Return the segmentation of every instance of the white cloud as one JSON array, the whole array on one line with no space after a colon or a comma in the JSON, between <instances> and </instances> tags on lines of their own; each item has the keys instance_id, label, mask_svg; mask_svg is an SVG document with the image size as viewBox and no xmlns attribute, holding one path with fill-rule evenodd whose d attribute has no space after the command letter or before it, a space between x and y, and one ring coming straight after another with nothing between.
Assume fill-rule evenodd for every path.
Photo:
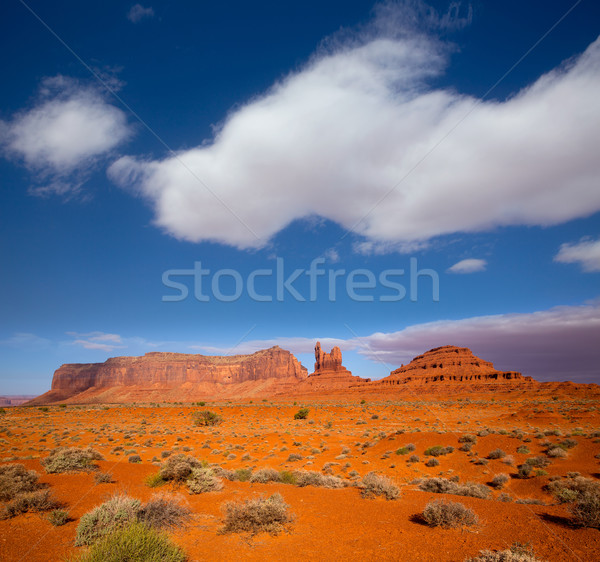
<instances>
[{"instance_id":1,"label":"white cloud","mask_svg":"<svg viewBox=\"0 0 600 562\"><path fill-rule=\"evenodd\" d=\"M154 17L154 11L152 7L145 7L138 3L131 7L126 17L133 23L137 23L143 19L148 18Z\"/></svg>"},{"instance_id":2,"label":"white cloud","mask_svg":"<svg viewBox=\"0 0 600 562\"><path fill-rule=\"evenodd\" d=\"M476 259L472 258L470 259L465 259L458 262L449 268L448 271L452 273L465 274L483 271L485 270L487 265L487 261L483 259Z\"/></svg>"},{"instance_id":3,"label":"white cloud","mask_svg":"<svg viewBox=\"0 0 600 562\"><path fill-rule=\"evenodd\" d=\"M101 156L105 156L117 146L129 138L131 133L125 113L107 102L103 94L96 87L86 86L71 78L57 76L43 81L39 94L33 107L15 115L10 122L1 124L0 139L6 153L19 159L37 175L38 185L33 191L41 194L55 193L64 195L79 189L89 171Z\"/></svg>"},{"instance_id":4,"label":"white cloud","mask_svg":"<svg viewBox=\"0 0 600 562\"><path fill-rule=\"evenodd\" d=\"M8 338L0 341L0 345L26 349L30 351L45 348L50 344L50 340L36 335L36 334L25 332L17 332Z\"/></svg>"},{"instance_id":5,"label":"white cloud","mask_svg":"<svg viewBox=\"0 0 600 562\"><path fill-rule=\"evenodd\" d=\"M67 332L68 335L74 338L71 344L80 346L89 350L99 350L109 352L111 352L117 349L123 349L128 347L122 339L120 335L116 334L105 333L100 331L96 331L87 333Z\"/></svg>"},{"instance_id":6,"label":"white cloud","mask_svg":"<svg viewBox=\"0 0 600 562\"><path fill-rule=\"evenodd\" d=\"M389 8L372 26L322 48L307 65L276 83L266 94L232 110L211 140L158 161L123 157L110 166L109 177L118 184L131 187L153 204L156 225L176 238L195 242L210 240L242 248L261 247L293 220L318 215L364 235L372 251L383 248L413 248L437 236L458 232L485 231L501 225L553 225L600 211L600 159L596 158L600 127L600 106L596 100L600 85L600 40L593 43L580 57L547 74L506 101L483 101L449 90L433 89L426 84L445 70L448 50L440 41L410 30L405 21L396 26L399 12Z\"/></svg>"},{"instance_id":7,"label":"white cloud","mask_svg":"<svg viewBox=\"0 0 600 562\"><path fill-rule=\"evenodd\" d=\"M574 244L566 243L562 244L557 255L555 256L554 261L564 263L576 263L580 264L583 270L587 272L595 272L600 271L600 239L596 240L588 238L584 238L579 242Z\"/></svg>"}]
</instances>

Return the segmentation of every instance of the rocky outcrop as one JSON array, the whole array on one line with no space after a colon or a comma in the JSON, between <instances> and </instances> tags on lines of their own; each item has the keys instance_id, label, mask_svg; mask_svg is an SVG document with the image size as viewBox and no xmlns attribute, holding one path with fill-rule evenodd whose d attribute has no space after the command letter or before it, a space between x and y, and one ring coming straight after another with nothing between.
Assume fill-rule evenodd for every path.
<instances>
[{"instance_id":1,"label":"rocky outcrop","mask_svg":"<svg viewBox=\"0 0 600 562\"><path fill-rule=\"evenodd\" d=\"M354 386L368 383L371 379L364 379L354 375L342 365L342 354L340 348L336 346L328 353L322 350L320 342L317 342L315 348L315 361L314 372L300 385L295 390L299 392L324 391L336 391Z\"/></svg>"},{"instance_id":2,"label":"rocky outcrop","mask_svg":"<svg viewBox=\"0 0 600 562\"><path fill-rule=\"evenodd\" d=\"M283 390L307 378L307 369L289 352L276 346L250 355L224 356L209 356L190 354L151 352L139 357L113 357L103 363L87 364L65 364L54 373L51 390L34 401L40 403L70 400L95 401L101 395L113 401L120 401L119 395L151 400L164 399L165 393L176 399L194 399L205 396L236 395L235 388L241 395L251 393L253 388L271 389L269 391Z\"/></svg>"},{"instance_id":3,"label":"rocky outcrop","mask_svg":"<svg viewBox=\"0 0 600 562\"><path fill-rule=\"evenodd\" d=\"M18 406L23 404L35 397L35 395L5 395L0 397L0 407L11 406Z\"/></svg>"},{"instance_id":4,"label":"rocky outcrop","mask_svg":"<svg viewBox=\"0 0 600 562\"><path fill-rule=\"evenodd\" d=\"M447 345L442 347L435 348L413 359L410 363L395 370L387 377L377 382L382 385L387 386L410 385L427 385L462 384L466 388L471 385L501 385L524 386L536 383L532 378L515 371L499 371L495 369L492 363L475 356L470 349Z\"/></svg>"}]
</instances>

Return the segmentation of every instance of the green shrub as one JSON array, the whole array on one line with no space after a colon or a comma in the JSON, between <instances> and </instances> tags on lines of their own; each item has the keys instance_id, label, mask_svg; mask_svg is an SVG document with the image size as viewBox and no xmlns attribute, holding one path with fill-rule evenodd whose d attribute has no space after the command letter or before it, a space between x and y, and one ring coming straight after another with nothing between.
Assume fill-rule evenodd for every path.
<instances>
[{"instance_id":1,"label":"green shrub","mask_svg":"<svg viewBox=\"0 0 600 562\"><path fill-rule=\"evenodd\" d=\"M75 546L89 545L104 536L126 526L136 520L141 506L140 501L121 493L114 495L107 501L81 517L76 533Z\"/></svg>"},{"instance_id":2,"label":"green shrub","mask_svg":"<svg viewBox=\"0 0 600 562\"><path fill-rule=\"evenodd\" d=\"M93 545L89 551L73 559L72 562L184 562L186 558L184 552L164 535L152 529L141 523L134 522L105 536Z\"/></svg>"},{"instance_id":3,"label":"green shrub","mask_svg":"<svg viewBox=\"0 0 600 562\"><path fill-rule=\"evenodd\" d=\"M284 470L280 472L280 481L285 484L294 485L298 483L296 476L294 472Z\"/></svg>"},{"instance_id":4,"label":"green shrub","mask_svg":"<svg viewBox=\"0 0 600 562\"><path fill-rule=\"evenodd\" d=\"M38 481L39 475L36 471L28 470L21 464L9 464L0 466L0 501L7 501L12 499L17 495L23 492L29 492L38 489Z\"/></svg>"},{"instance_id":5,"label":"green shrub","mask_svg":"<svg viewBox=\"0 0 600 562\"><path fill-rule=\"evenodd\" d=\"M588 490L582 493L572 506L570 506L570 511L573 517L573 522L578 525L585 527L600 529L600 493Z\"/></svg>"},{"instance_id":6,"label":"green shrub","mask_svg":"<svg viewBox=\"0 0 600 562\"><path fill-rule=\"evenodd\" d=\"M524 445L517 447L517 453L522 454L528 454L530 453L530 449L526 446Z\"/></svg>"},{"instance_id":7,"label":"green shrub","mask_svg":"<svg viewBox=\"0 0 600 562\"><path fill-rule=\"evenodd\" d=\"M52 450L49 456L40 461L47 473L58 473L84 471L94 470L98 467L92 462L95 460L103 460L102 455L97 451L89 447L85 449L70 447L61 447Z\"/></svg>"},{"instance_id":8,"label":"green shrub","mask_svg":"<svg viewBox=\"0 0 600 562\"><path fill-rule=\"evenodd\" d=\"M438 500L434 500L427 504L422 514L423 518L430 526L446 528L450 528L476 525L479 520L477 516L473 511L462 504L455 502L447 502Z\"/></svg>"},{"instance_id":9,"label":"green shrub","mask_svg":"<svg viewBox=\"0 0 600 562\"><path fill-rule=\"evenodd\" d=\"M132 455L128 457L128 462L131 463L141 463L141 458L140 456L136 454L137 455Z\"/></svg>"},{"instance_id":10,"label":"green shrub","mask_svg":"<svg viewBox=\"0 0 600 562\"><path fill-rule=\"evenodd\" d=\"M145 484L149 487L153 488L162 486L168 483L166 480L162 478L160 472L148 475L145 480Z\"/></svg>"},{"instance_id":11,"label":"green shrub","mask_svg":"<svg viewBox=\"0 0 600 562\"><path fill-rule=\"evenodd\" d=\"M6 410L2 407L0 407L0 416L6 415Z\"/></svg>"},{"instance_id":12,"label":"green shrub","mask_svg":"<svg viewBox=\"0 0 600 562\"><path fill-rule=\"evenodd\" d=\"M191 494L197 494L215 491L219 491L223 488L223 484L220 478L215 475L212 469L203 467L201 468L194 468L188 478L186 482L188 489Z\"/></svg>"},{"instance_id":13,"label":"green shrub","mask_svg":"<svg viewBox=\"0 0 600 562\"><path fill-rule=\"evenodd\" d=\"M222 416L207 410L203 410L205 411L194 412L193 416L194 424L198 426L213 426L221 423L223 420Z\"/></svg>"},{"instance_id":14,"label":"green shrub","mask_svg":"<svg viewBox=\"0 0 600 562\"><path fill-rule=\"evenodd\" d=\"M300 408L294 415L294 419L296 420L305 419L307 418L309 413L309 409L307 408Z\"/></svg>"},{"instance_id":15,"label":"green shrub","mask_svg":"<svg viewBox=\"0 0 600 562\"><path fill-rule=\"evenodd\" d=\"M50 523L54 526L61 526L67 523L70 519L69 514L67 511L60 509L55 509L49 513L47 518Z\"/></svg>"},{"instance_id":16,"label":"green shrub","mask_svg":"<svg viewBox=\"0 0 600 562\"><path fill-rule=\"evenodd\" d=\"M243 482L249 481L252 475L252 469L248 468L239 468L241 469L236 469L235 472L236 480Z\"/></svg>"},{"instance_id":17,"label":"green shrub","mask_svg":"<svg viewBox=\"0 0 600 562\"><path fill-rule=\"evenodd\" d=\"M400 490L392 480L383 475L379 475L374 472L370 472L362 479L362 496L368 498L376 496L382 496L389 500L396 500L400 495Z\"/></svg>"},{"instance_id":18,"label":"green shrub","mask_svg":"<svg viewBox=\"0 0 600 562\"><path fill-rule=\"evenodd\" d=\"M267 498L250 499L243 502L227 502L223 508L225 519L221 533L244 533L257 534L263 532L267 532L273 535L280 533L292 520L288 512L289 507L284 501L281 495L277 493Z\"/></svg>"},{"instance_id":19,"label":"green shrub","mask_svg":"<svg viewBox=\"0 0 600 562\"><path fill-rule=\"evenodd\" d=\"M453 451L453 448L449 447L443 447L438 445L427 448L424 453L424 454L428 456L438 457L439 456L448 454L448 453Z\"/></svg>"}]
</instances>

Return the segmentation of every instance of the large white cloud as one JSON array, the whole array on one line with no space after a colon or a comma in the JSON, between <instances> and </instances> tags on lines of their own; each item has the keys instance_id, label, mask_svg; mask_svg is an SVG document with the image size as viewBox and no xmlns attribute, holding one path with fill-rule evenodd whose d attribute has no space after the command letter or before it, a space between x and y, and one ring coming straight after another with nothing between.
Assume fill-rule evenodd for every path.
<instances>
[{"instance_id":1,"label":"large white cloud","mask_svg":"<svg viewBox=\"0 0 600 562\"><path fill-rule=\"evenodd\" d=\"M596 158L600 132L600 40L593 43L579 58L557 68L506 101L482 101L453 91L427 88L428 79L444 71L446 60L444 45L419 33L391 34L381 23L316 55L305 67L275 84L266 94L232 111L212 140L159 161L123 157L110 166L109 175L116 183L133 187L154 205L157 225L176 238L194 241L212 240L242 248L260 247L293 220L317 214L355 231L377 244L418 244L441 234L487 230L500 225L553 225L600 210L600 159Z\"/></svg>"},{"instance_id":2,"label":"large white cloud","mask_svg":"<svg viewBox=\"0 0 600 562\"><path fill-rule=\"evenodd\" d=\"M131 130L124 112L107 102L105 96L95 87L84 85L73 79L61 76L44 80L35 104L29 109L18 113L9 123L3 123L1 140L6 152L22 160L26 166L36 173L40 184L34 191L64 193L77 188L87 170L102 156L106 155L130 136Z\"/></svg>"}]
</instances>

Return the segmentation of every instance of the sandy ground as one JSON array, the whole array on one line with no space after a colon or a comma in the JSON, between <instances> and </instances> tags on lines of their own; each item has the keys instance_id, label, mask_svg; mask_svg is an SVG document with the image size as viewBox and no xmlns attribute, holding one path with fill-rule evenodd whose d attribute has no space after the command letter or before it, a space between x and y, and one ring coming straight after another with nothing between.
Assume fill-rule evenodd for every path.
<instances>
[{"instance_id":1,"label":"sandy ground","mask_svg":"<svg viewBox=\"0 0 600 562\"><path fill-rule=\"evenodd\" d=\"M208 403L204 407L185 405L122 405L7 409L0 419L0 463L19 462L39 472L57 498L65 504L73 520L61 527L53 527L42 514L30 513L0 522L0 560L60 560L82 550L73 546L78 518L119 490L145 501L158 491L145 486L145 477L156 472L164 451L182 452L229 469L266 467L326 471L354 483L371 470L389 476L402 489L399 500L363 499L357 486L335 489L225 481L223 491L190 496L184 488L161 487L160 491L180 495L195 513L191 525L170 535L183 548L191 560L351 560L462 561L484 549L505 549L516 541L530 544L539 558L551 561L600 560L600 530L573 527L567 506L558 504L543 488L550 477L576 471L587 477L600 478L600 438L591 435L600 429L599 402L591 399L521 393L514 395L451 397L445 400L423 399L390 400L350 398L341 401L301 402ZM221 508L225 502L274 493L280 492L296 518L289 531L276 536L219 535L223 519ZM543 474L527 479L512 478L503 491L493 490L489 500L421 492L413 480L419 478L438 476L488 484L496 473L516 474L518 465L530 457L544 454L548 442L559 442L569 435L578 442L565 458L554 458ZM112 472L114 483L94 485L93 473L46 474L39 462L54 446L89 446L99 450L106 460L98 462L102 471ZM427 527L419 517L429 500L443 498L462 503L477 513L481 522L476 528L448 530ZM223 423L210 429L193 426L192 412L204 408L223 415ZM455 447L452 453L438 457L439 466L425 467L425 448L436 445ZM480 465L473 462L498 447L514 458L512 466L497 458ZM482 433L470 453L458 450L460 436ZM497 501L501 491L515 499L534 498L543 506ZM293 416L301 405L311 409L307 420L293 420ZM412 442L416 450L408 455L395 454L397 449ZM143 461L134 465L127 460L134 453ZM302 455L302 460L288 461L290 453ZM419 462L407 462L411 454L419 455ZM527 446L529 453L517 453L517 447Z\"/></svg>"}]
</instances>

